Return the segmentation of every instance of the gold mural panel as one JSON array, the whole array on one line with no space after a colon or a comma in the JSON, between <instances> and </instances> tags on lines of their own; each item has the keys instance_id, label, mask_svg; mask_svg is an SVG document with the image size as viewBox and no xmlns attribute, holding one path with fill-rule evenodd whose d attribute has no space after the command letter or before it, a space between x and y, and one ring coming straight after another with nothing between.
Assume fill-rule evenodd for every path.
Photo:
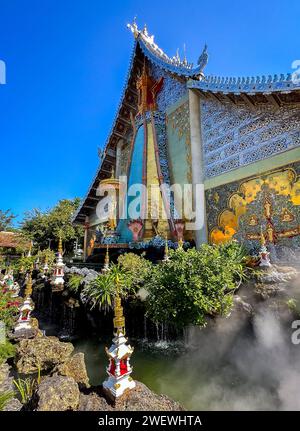
<instances>
[{"instance_id":1,"label":"gold mural panel","mask_svg":"<svg viewBox=\"0 0 300 431\"><path fill-rule=\"evenodd\" d=\"M265 230L264 234L267 241L274 243L279 239L299 235L300 227L288 227L287 224L295 221L295 215L291 207L300 205L300 179L293 168L287 168L267 173L245 181L240 184L237 191L230 196L227 202L227 208L221 211L218 217L218 226L213 227L210 232L210 242L217 244L230 240L239 231L239 221L242 216L246 216L246 225L254 229L260 225L262 221L257 215L250 212L248 213L250 204L263 196L263 201L261 217L264 217ZM283 197L283 201L286 202L286 206L282 208L274 208L270 199L270 194ZM248 239L255 240L259 239L260 234L258 228L256 233L252 232L246 235ZM286 226L284 229L278 227L278 216L274 217L274 210L279 213L279 222ZM219 193L215 192L213 195L213 199L216 205L219 200L214 197Z\"/></svg>"}]
</instances>

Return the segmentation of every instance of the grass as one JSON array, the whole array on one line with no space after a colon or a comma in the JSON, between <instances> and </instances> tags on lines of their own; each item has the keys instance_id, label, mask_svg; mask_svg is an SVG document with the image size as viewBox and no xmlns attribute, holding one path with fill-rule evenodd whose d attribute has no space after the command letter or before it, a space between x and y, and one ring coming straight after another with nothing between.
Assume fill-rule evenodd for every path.
<instances>
[{"instance_id":1,"label":"grass","mask_svg":"<svg viewBox=\"0 0 300 431\"><path fill-rule=\"evenodd\" d=\"M12 391L7 391L0 394L0 411L2 411L6 405L14 396L14 392Z\"/></svg>"}]
</instances>

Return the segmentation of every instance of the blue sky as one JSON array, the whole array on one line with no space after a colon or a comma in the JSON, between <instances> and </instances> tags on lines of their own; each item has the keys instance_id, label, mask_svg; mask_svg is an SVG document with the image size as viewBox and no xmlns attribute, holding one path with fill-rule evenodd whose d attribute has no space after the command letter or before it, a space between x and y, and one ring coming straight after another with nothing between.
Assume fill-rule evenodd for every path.
<instances>
[{"instance_id":1,"label":"blue sky","mask_svg":"<svg viewBox=\"0 0 300 431\"><path fill-rule=\"evenodd\" d=\"M188 60L196 62L205 42L208 44L210 59L205 73L221 75L254 75L291 72L291 62L300 58L300 39L299 35L300 5L299 0L290 0L285 3L279 0L253 0L249 2L215 0L211 2L199 0L181 1L136 1L118 0L107 2L100 0L0 0L0 59L5 61L7 69L7 85L0 85L0 143L1 157L0 180L0 209L12 209L21 219L24 211L37 207L44 209L53 205L60 199L84 195L98 165L97 148L104 144L117 108L127 69L132 45L132 35L126 28L126 23L136 15L138 24L142 26L147 23L149 32L154 33L157 44L172 56L185 42Z\"/></svg>"}]
</instances>

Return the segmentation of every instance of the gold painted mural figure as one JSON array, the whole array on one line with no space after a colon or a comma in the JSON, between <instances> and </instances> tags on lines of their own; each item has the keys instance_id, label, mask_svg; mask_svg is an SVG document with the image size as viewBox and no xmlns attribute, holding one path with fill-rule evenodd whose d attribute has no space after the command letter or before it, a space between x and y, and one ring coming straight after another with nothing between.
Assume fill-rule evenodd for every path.
<instances>
[{"instance_id":1,"label":"gold painted mural figure","mask_svg":"<svg viewBox=\"0 0 300 431\"><path fill-rule=\"evenodd\" d=\"M246 181L239 185L237 192L232 194L228 199L227 208L221 210L218 219L218 225L212 228L210 232L210 241L213 243L221 243L230 240L239 230L240 220L245 214L247 218L245 221L247 226L252 227L257 226L261 216L266 219L267 225L265 233L266 239L269 243L273 243L282 238L286 238L299 235L299 229L287 225L283 231L281 227L274 226L274 216L278 217L279 220L287 224L295 221L295 216L288 206L292 204L295 208L295 212L300 204L300 180L293 168L286 168L272 172L263 179L259 177ZM287 206L281 207L272 206L271 196L273 195L276 203L276 196L282 196L286 201ZM246 238L250 240L257 240L259 236L258 232L245 232ZM262 201L260 208L256 206L257 214L252 213L255 208L250 204L257 200ZM215 195L220 191L214 191L212 195L213 200ZM247 211L250 211L250 205L252 214L247 215Z\"/></svg>"},{"instance_id":2,"label":"gold painted mural figure","mask_svg":"<svg viewBox=\"0 0 300 431\"><path fill-rule=\"evenodd\" d=\"M293 215L287 208L283 208L282 210L281 217L280 216L281 221L286 222L290 222L294 220L294 216Z\"/></svg>"}]
</instances>

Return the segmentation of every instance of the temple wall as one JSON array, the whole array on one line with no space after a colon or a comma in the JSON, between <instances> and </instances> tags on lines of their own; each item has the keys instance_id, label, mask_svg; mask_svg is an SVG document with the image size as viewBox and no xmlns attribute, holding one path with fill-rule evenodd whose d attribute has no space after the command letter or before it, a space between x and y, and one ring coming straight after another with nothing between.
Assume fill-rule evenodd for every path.
<instances>
[{"instance_id":1,"label":"temple wall","mask_svg":"<svg viewBox=\"0 0 300 431\"><path fill-rule=\"evenodd\" d=\"M207 178L211 178L269 157L296 147L300 146L300 107L285 107L275 110L271 104L263 108L251 108L246 105L239 107L232 104L224 104L211 100L201 100L202 124L202 135L204 150L205 173Z\"/></svg>"}]
</instances>

